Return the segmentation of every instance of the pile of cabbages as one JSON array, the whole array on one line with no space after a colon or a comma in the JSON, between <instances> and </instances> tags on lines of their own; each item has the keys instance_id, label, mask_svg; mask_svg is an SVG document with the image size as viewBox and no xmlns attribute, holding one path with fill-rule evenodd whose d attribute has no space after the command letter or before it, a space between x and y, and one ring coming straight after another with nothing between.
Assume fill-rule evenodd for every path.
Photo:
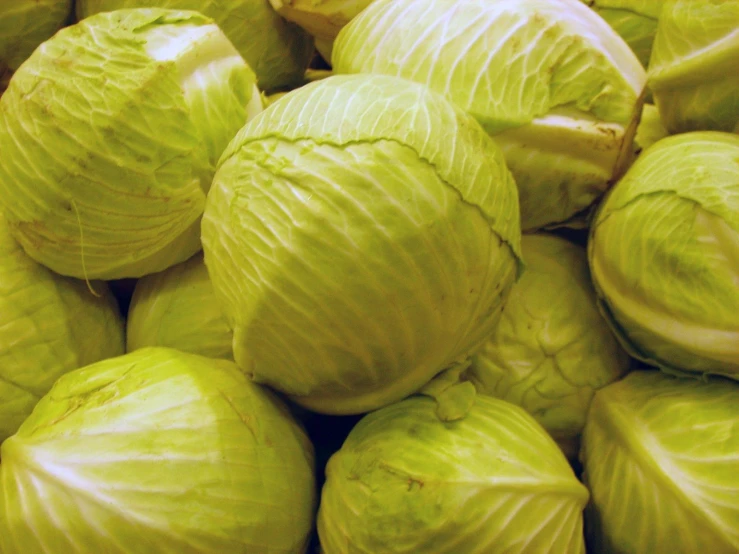
<instances>
[{"instance_id":1,"label":"pile of cabbages","mask_svg":"<svg viewBox=\"0 0 739 554\"><path fill-rule=\"evenodd\" d=\"M0 5L0 546L1 554L736 554L739 550L739 0L76 0L5 0Z\"/></svg>"}]
</instances>

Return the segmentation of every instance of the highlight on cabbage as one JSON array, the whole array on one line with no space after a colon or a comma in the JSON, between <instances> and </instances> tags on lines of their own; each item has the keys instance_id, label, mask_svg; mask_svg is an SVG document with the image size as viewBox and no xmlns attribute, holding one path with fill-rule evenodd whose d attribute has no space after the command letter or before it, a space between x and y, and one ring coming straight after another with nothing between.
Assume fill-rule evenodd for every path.
<instances>
[{"instance_id":1,"label":"highlight on cabbage","mask_svg":"<svg viewBox=\"0 0 739 554\"><path fill-rule=\"evenodd\" d=\"M583 510L588 500L589 492L577 479L559 448L535 420L521 408L496 398L479 396L465 418L451 422L441 421L436 414L436 404L430 397L415 396L368 414L352 429L342 447L328 462L318 516L318 532L324 554L359 552L457 554L463 552L500 552L524 554L550 552L584 553Z\"/></svg>"},{"instance_id":2,"label":"highlight on cabbage","mask_svg":"<svg viewBox=\"0 0 739 554\"><path fill-rule=\"evenodd\" d=\"M13 72L23 63L40 44L52 36L63 24L72 11L72 0L5 0L0 3L0 84L5 80L4 74ZM5 87L0 86L0 91Z\"/></svg>"},{"instance_id":3,"label":"highlight on cabbage","mask_svg":"<svg viewBox=\"0 0 739 554\"><path fill-rule=\"evenodd\" d=\"M240 131L223 155L208 198L201 228L205 260L215 291L234 334L234 357L239 366L258 382L274 387L309 409L327 413L362 413L401 399L419 389L441 370L480 345L498 321L503 303L520 269L520 232L516 188L498 147L473 118L427 87L400 78L378 75L341 75L318 80L278 99Z\"/></svg>"},{"instance_id":4,"label":"highlight on cabbage","mask_svg":"<svg viewBox=\"0 0 739 554\"><path fill-rule=\"evenodd\" d=\"M739 57L739 0L669 0L661 11L649 66L648 83L664 124L670 133L709 130L739 133L739 72L737 68Z\"/></svg>"},{"instance_id":5,"label":"highlight on cabbage","mask_svg":"<svg viewBox=\"0 0 739 554\"><path fill-rule=\"evenodd\" d=\"M648 66L661 8L668 0L580 0L588 5L610 25L627 43L644 67Z\"/></svg>"},{"instance_id":6,"label":"highlight on cabbage","mask_svg":"<svg viewBox=\"0 0 739 554\"><path fill-rule=\"evenodd\" d=\"M40 402L15 435L5 441L0 450L0 506L0 550L5 554L26 554L30 552L64 552L69 554L182 552L221 553L281 552L303 554L306 550L316 502L312 446L302 428L293 419L287 407L273 393L250 382L233 363L162 348L144 348L133 353L99 362L64 375Z\"/></svg>"},{"instance_id":7,"label":"highlight on cabbage","mask_svg":"<svg viewBox=\"0 0 739 554\"><path fill-rule=\"evenodd\" d=\"M133 293L128 314L126 334L128 352L147 346L162 346L209 357L233 360L232 343L232 334L217 300L201 253L186 261L155 274L148 275L138 280Z\"/></svg>"},{"instance_id":8,"label":"highlight on cabbage","mask_svg":"<svg viewBox=\"0 0 739 554\"><path fill-rule=\"evenodd\" d=\"M283 19L274 11L266 0L76 0L76 15L81 19L100 12L131 8L143 8L150 7L197 11L214 20L256 74L260 89L269 90L298 85L313 55L313 38L298 26Z\"/></svg>"},{"instance_id":9,"label":"highlight on cabbage","mask_svg":"<svg viewBox=\"0 0 739 554\"><path fill-rule=\"evenodd\" d=\"M588 248L591 271L602 311L620 340L632 356L670 372L691 372L720 374L739 379L739 258L739 135L707 131L681 134L662 139L644 151L603 202L592 224Z\"/></svg>"},{"instance_id":10,"label":"highlight on cabbage","mask_svg":"<svg viewBox=\"0 0 739 554\"><path fill-rule=\"evenodd\" d=\"M370 4L374 0L269 0L274 10L287 20L292 21L299 25L315 38L315 46L326 62L331 63L333 43L342 28Z\"/></svg>"},{"instance_id":11,"label":"highlight on cabbage","mask_svg":"<svg viewBox=\"0 0 739 554\"><path fill-rule=\"evenodd\" d=\"M57 275L30 259L12 237L4 218L0 214L0 443L15 432L41 398L60 376L81 366L122 354L124 350L123 322L116 303L105 282L86 283Z\"/></svg>"},{"instance_id":12,"label":"highlight on cabbage","mask_svg":"<svg viewBox=\"0 0 739 554\"><path fill-rule=\"evenodd\" d=\"M184 261L200 249L199 221L218 158L237 130L262 107L253 73L212 20L194 12L140 9L101 13L62 30L37 50L13 77L0 103L0 205L16 238L30 256L60 274L81 278L112 279L145 275Z\"/></svg>"},{"instance_id":13,"label":"highlight on cabbage","mask_svg":"<svg viewBox=\"0 0 739 554\"><path fill-rule=\"evenodd\" d=\"M733 554L739 550L739 435L736 431L739 420L739 386L727 380L715 378L706 381L676 378L654 371L637 371L596 393L584 431L581 458L584 465L583 478L591 493L591 502L585 513L585 523L591 551L606 554L638 554L650 552Z\"/></svg>"},{"instance_id":14,"label":"highlight on cabbage","mask_svg":"<svg viewBox=\"0 0 739 554\"><path fill-rule=\"evenodd\" d=\"M376 0L342 29L335 43L332 62L335 73L380 73L407 78L424 84L441 93L474 116L500 146L519 189L522 229L527 230L564 224L596 202L613 181L623 173L632 156L632 142L645 91L646 72L626 43L602 18L578 0L436 0Z\"/></svg>"},{"instance_id":15,"label":"highlight on cabbage","mask_svg":"<svg viewBox=\"0 0 739 554\"><path fill-rule=\"evenodd\" d=\"M479 393L497 397L523 407L550 433L568 457L575 458L579 447L579 439L594 392L623 376L630 367L629 357L620 346L597 308L595 292L591 283L585 249L557 236L538 234L525 234L521 240L526 269L521 278L513 287L498 325L481 350L473 356L467 378L475 384Z\"/></svg>"}]
</instances>

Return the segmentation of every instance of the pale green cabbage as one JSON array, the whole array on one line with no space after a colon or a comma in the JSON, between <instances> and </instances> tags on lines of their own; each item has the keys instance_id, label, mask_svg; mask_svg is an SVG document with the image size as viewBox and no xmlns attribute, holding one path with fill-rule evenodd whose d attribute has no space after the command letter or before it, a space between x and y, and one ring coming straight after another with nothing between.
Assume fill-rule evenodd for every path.
<instances>
[{"instance_id":1,"label":"pale green cabbage","mask_svg":"<svg viewBox=\"0 0 739 554\"><path fill-rule=\"evenodd\" d=\"M569 457L576 457L579 436L585 423L586 414L595 391L623 376L630 366L630 361L598 311L595 292L591 284L586 250L560 237L540 234L522 236L522 249L527 271L513 287L502 314L501 321L480 352L473 357L468 376L480 393L498 397L523 407L551 434Z\"/></svg>"},{"instance_id":2,"label":"pale green cabbage","mask_svg":"<svg viewBox=\"0 0 739 554\"><path fill-rule=\"evenodd\" d=\"M670 0L661 11L649 66L648 83L666 128L672 133L702 130L714 130L739 133L739 0Z\"/></svg>"},{"instance_id":3,"label":"pale green cabbage","mask_svg":"<svg viewBox=\"0 0 739 554\"><path fill-rule=\"evenodd\" d=\"M15 432L39 400L62 374L97 361L122 354L124 350L123 320L118 310L118 306L104 282L86 283L54 274L28 257L10 234L4 218L0 215L0 443Z\"/></svg>"},{"instance_id":4,"label":"pale green cabbage","mask_svg":"<svg viewBox=\"0 0 739 554\"><path fill-rule=\"evenodd\" d=\"M736 554L739 549L739 387L734 383L720 379L704 381L671 377L655 371L635 371L624 379L597 392L593 401L584 432L581 456L584 466L583 478L591 493L591 503L585 513L591 551L600 554L634 554L655 553L690 554Z\"/></svg>"},{"instance_id":5,"label":"pale green cabbage","mask_svg":"<svg viewBox=\"0 0 739 554\"><path fill-rule=\"evenodd\" d=\"M420 82L443 94L474 116L499 144L519 188L522 228L528 230L565 223L578 213L588 209L624 170L632 155L632 141L644 95L646 77L644 69L624 40L600 17L578 0L436 0L377 0L344 27L335 42L332 61L335 73L379 73L399 76Z\"/></svg>"},{"instance_id":6,"label":"pale green cabbage","mask_svg":"<svg viewBox=\"0 0 739 554\"><path fill-rule=\"evenodd\" d=\"M605 200L592 224L589 251L590 266L602 309L621 341L633 356L669 371L684 371L721 374L739 379L739 136L720 132L694 132L664 138L645 150Z\"/></svg>"},{"instance_id":7,"label":"pale green cabbage","mask_svg":"<svg viewBox=\"0 0 739 554\"><path fill-rule=\"evenodd\" d=\"M125 10L93 16L54 35L14 75L0 102L0 201L14 234L29 255L60 274L83 278L112 279L154 273L188 258L200 249L199 220L217 161L228 142L249 117L262 108L253 73L212 20L196 13L159 10Z\"/></svg>"},{"instance_id":8,"label":"pale green cabbage","mask_svg":"<svg viewBox=\"0 0 739 554\"><path fill-rule=\"evenodd\" d=\"M541 427L521 408L495 398L478 396L467 416L455 422L444 422L437 418L435 400L418 395L366 415L352 430L341 448L328 462L318 517L318 530L324 554L342 554L347 552L395 554L454 554L467 553L506 554L585 553L582 511L588 500L588 491L577 479L558 447Z\"/></svg>"},{"instance_id":9,"label":"pale green cabbage","mask_svg":"<svg viewBox=\"0 0 739 554\"><path fill-rule=\"evenodd\" d=\"M202 228L205 260L217 295L234 334L234 356L239 366L257 381L279 389L312 410L330 413L361 413L398 400L414 392L445 367L481 344L499 319L501 308L519 269L520 227L515 184L495 143L472 118L427 87L402 79L379 75L329 76L283 96L243 128L223 155L209 195Z\"/></svg>"},{"instance_id":10,"label":"pale green cabbage","mask_svg":"<svg viewBox=\"0 0 739 554\"><path fill-rule=\"evenodd\" d=\"M314 53L312 37L297 26L284 20L272 9L267 0L76 0L76 12L80 19L99 12L127 8L152 7L185 10L196 10L213 19L219 26L257 75L260 89L267 90L298 85Z\"/></svg>"},{"instance_id":11,"label":"pale green cabbage","mask_svg":"<svg viewBox=\"0 0 739 554\"><path fill-rule=\"evenodd\" d=\"M7 71L15 71L31 54L41 43L53 35L63 24L72 11L72 0L2 0L0 4L0 76Z\"/></svg>"},{"instance_id":12,"label":"pale green cabbage","mask_svg":"<svg viewBox=\"0 0 739 554\"><path fill-rule=\"evenodd\" d=\"M4 442L0 451L0 506L0 550L5 554L48 552L71 554L172 554L305 553L312 524L316 500L312 445L285 405L271 392L249 382L233 363L162 348L148 348L72 371L59 379L14 436Z\"/></svg>"},{"instance_id":13,"label":"pale green cabbage","mask_svg":"<svg viewBox=\"0 0 739 554\"><path fill-rule=\"evenodd\" d=\"M127 348L129 352L147 346L163 346L215 358L233 359L232 346L232 335L215 295L202 255L198 254L189 260L161 272L143 277L136 284L129 309L126 330Z\"/></svg>"}]
</instances>

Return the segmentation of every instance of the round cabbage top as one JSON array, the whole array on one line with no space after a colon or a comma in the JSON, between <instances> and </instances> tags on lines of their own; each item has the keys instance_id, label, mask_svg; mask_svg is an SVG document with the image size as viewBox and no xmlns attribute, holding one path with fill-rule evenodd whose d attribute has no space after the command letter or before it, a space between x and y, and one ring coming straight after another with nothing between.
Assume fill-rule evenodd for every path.
<instances>
[{"instance_id":1,"label":"round cabbage top","mask_svg":"<svg viewBox=\"0 0 739 554\"><path fill-rule=\"evenodd\" d=\"M478 346L492 330L519 269L520 228L516 188L498 147L473 118L427 87L402 79L377 74L327 77L281 97L241 130L223 155L207 202L202 229L205 260L215 291L234 334L234 360L256 380L283 391L308 408L328 413L361 413L398 400L417 390L445 367Z\"/></svg>"},{"instance_id":2,"label":"round cabbage top","mask_svg":"<svg viewBox=\"0 0 739 554\"><path fill-rule=\"evenodd\" d=\"M199 222L217 160L230 139L261 105L253 72L213 21L195 12L141 9L98 14L63 30L42 45L14 75L0 102L0 204L15 236L29 255L60 274L81 278L118 279L160 271L193 255L200 249Z\"/></svg>"}]
</instances>

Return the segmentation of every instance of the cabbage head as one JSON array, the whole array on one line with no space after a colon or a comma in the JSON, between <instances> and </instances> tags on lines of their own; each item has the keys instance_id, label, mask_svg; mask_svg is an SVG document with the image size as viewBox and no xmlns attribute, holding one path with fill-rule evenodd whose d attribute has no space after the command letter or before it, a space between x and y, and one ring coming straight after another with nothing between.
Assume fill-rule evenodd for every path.
<instances>
[{"instance_id":1,"label":"cabbage head","mask_svg":"<svg viewBox=\"0 0 739 554\"><path fill-rule=\"evenodd\" d=\"M661 10L649 66L648 83L664 124L670 133L677 133L702 130L712 130L739 133L739 0L669 0Z\"/></svg>"},{"instance_id":2,"label":"cabbage head","mask_svg":"<svg viewBox=\"0 0 739 554\"><path fill-rule=\"evenodd\" d=\"M500 146L519 189L522 229L527 230L567 223L575 216L589 208L630 163L633 136L641 109L646 81L645 71L626 43L602 18L578 0L376 0L342 29L334 45L332 62L335 73L380 73L402 77L424 84L447 97L474 116Z\"/></svg>"},{"instance_id":3,"label":"cabbage head","mask_svg":"<svg viewBox=\"0 0 739 554\"><path fill-rule=\"evenodd\" d=\"M0 3L0 77L6 72L15 71L31 54L40 44L52 36L56 31L60 29L72 11L72 0L5 0Z\"/></svg>"},{"instance_id":4,"label":"cabbage head","mask_svg":"<svg viewBox=\"0 0 739 554\"><path fill-rule=\"evenodd\" d=\"M312 445L285 405L272 392L251 383L232 362L207 358L164 348L147 348L75 370L59 379L14 436L2 443L0 471L0 550L5 554L27 554L33 552L135 554L305 553L312 524L316 499Z\"/></svg>"},{"instance_id":5,"label":"cabbage head","mask_svg":"<svg viewBox=\"0 0 739 554\"><path fill-rule=\"evenodd\" d=\"M299 84L314 52L313 41L309 34L296 25L286 21L275 12L266 0L77 0L76 5L77 16L81 19L100 12L129 8L153 7L182 10L195 10L213 19L222 30L256 74L259 87L265 90L295 86Z\"/></svg>"},{"instance_id":6,"label":"cabbage head","mask_svg":"<svg viewBox=\"0 0 739 554\"><path fill-rule=\"evenodd\" d=\"M604 201L592 224L588 248L591 271L602 311L622 343L634 357L672 372L692 372L722 374L739 380L739 204L739 135L708 131L687 133L664 138L645 150Z\"/></svg>"},{"instance_id":7,"label":"cabbage head","mask_svg":"<svg viewBox=\"0 0 739 554\"><path fill-rule=\"evenodd\" d=\"M590 549L600 554L632 554L655 553L691 554L703 552L713 554L737 554L739 548L739 387L728 380L713 378L706 381L676 378L656 371L635 371L622 380L597 391L584 430L581 457L584 467L584 481L591 492L591 503L586 511L586 525Z\"/></svg>"},{"instance_id":8,"label":"cabbage head","mask_svg":"<svg viewBox=\"0 0 739 554\"><path fill-rule=\"evenodd\" d=\"M81 278L117 279L155 272L187 259L200 249L199 221L219 154L252 113L261 110L261 101L254 82L254 74L213 21L197 13L141 9L98 14L59 32L38 49L14 75L0 103L0 204L16 238L30 256L60 274Z\"/></svg>"},{"instance_id":9,"label":"cabbage head","mask_svg":"<svg viewBox=\"0 0 739 554\"><path fill-rule=\"evenodd\" d=\"M232 346L232 334L217 300L201 253L186 261L156 274L147 275L137 281L129 308L126 331L127 352L148 346L162 346L215 358L233 359Z\"/></svg>"},{"instance_id":10,"label":"cabbage head","mask_svg":"<svg viewBox=\"0 0 739 554\"><path fill-rule=\"evenodd\" d=\"M498 147L473 118L427 87L399 78L380 75L341 75L315 81L278 99L240 131L222 157L207 202L202 228L205 261L215 290L234 335L235 362L251 377L292 396L295 401L312 410L330 413L361 413L401 399L417 390L441 370L482 343L498 320L505 299L520 269L520 230L516 188Z\"/></svg>"},{"instance_id":11,"label":"cabbage head","mask_svg":"<svg viewBox=\"0 0 739 554\"><path fill-rule=\"evenodd\" d=\"M502 314L501 320L481 351L473 357L468 377L475 385L479 393L498 397L523 407L551 434L569 457L576 458L578 442L594 392L624 375L630 365L629 357L620 346L597 308L596 297L591 281L585 249L559 237L541 234L527 234L522 237L522 251L527 269L513 287Z\"/></svg>"},{"instance_id":12,"label":"cabbage head","mask_svg":"<svg viewBox=\"0 0 739 554\"><path fill-rule=\"evenodd\" d=\"M341 448L328 462L318 517L318 531L324 554L342 554L348 552L367 552L389 554L435 553L540 554L551 553L584 554L583 510L588 500L588 491L577 479L559 448L530 415L517 406L495 398L478 396L465 418L446 423L436 416L436 402L429 397L416 396L383 408L364 417L352 430Z\"/></svg>"},{"instance_id":13,"label":"cabbage head","mask_svg":"<svg viewBox=\"0 0 739 554\"><path fill-rule=\"evenodd\" d=\"M93 282L88 285L82 281L57 275L28 257L11 235L4 219L0 214L0 443L15 432L41 398L60 376L81 366L124 353L124 338L123 321L116 302L105 283Z\"/></svg>"}]
</instances>

